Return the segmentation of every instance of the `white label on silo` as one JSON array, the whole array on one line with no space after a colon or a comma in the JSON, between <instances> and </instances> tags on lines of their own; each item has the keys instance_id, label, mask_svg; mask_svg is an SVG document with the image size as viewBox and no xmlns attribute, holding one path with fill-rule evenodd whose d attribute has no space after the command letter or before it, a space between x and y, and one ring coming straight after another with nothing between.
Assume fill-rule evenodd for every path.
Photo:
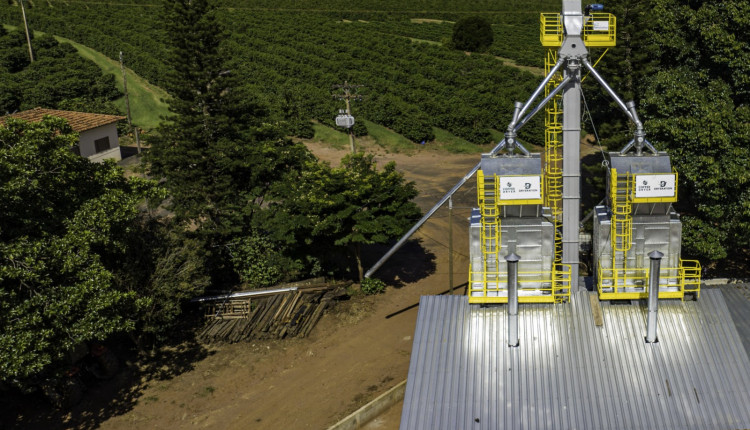
<instances>
[{"instance_id":1,"label":"white label on silo","mask_svg":"<svg viewBox=\"0 0 750 430\"><path fill-rule=\"evenodd\" d=\"M609 31L609 22L607 21L599 21L595 20L594 22L593 20L593 30L596 31Z\"/></svg>"},{"instance_id":2,"label":"white label on silo","mask_svg":"<svg viewBox=\"0 0 750 430\"><path fill-rule=\"evenodd\" d=\"M671 174L659 174L655 175L651 174L645 175L635 175L635 198L650 198L671 197L675 197L675 175Z\"/></svg>"},{"instance_id":3,"label":"white label on silo","mask_svg":"<svg viewBox=\"0 0 750 430\"><path fill-rule=\"evenodd\" d=\"M500 195L500 200L538 200L542 198L541 191L541 176L498 176Z\"/></svg>"}]
</instances>

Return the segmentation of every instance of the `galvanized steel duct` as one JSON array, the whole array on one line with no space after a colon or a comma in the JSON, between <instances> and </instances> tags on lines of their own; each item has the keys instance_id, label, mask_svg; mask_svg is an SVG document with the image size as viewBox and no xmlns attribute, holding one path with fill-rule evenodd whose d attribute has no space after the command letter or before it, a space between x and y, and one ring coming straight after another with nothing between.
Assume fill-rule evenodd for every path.
<instances>
[{"instance_id":1,"label":"galvanized steel duct","mask_svg":"<svg viewBox=\"0 0 750 430\"><path fill-rule=\"evenodd\" d=\"M650 261L649 289L648 298L648 309L646 342L651 343L658 342L657 331L658 307L659 282L660 262L664 254L658 251L653 251L648 254Z\"/></svg>"},{"instance_id":2,"label":"galvanized steel duct","mask_svg":"<svg viewBox=\"0 0 750 430\"><path fill-rule=\"evenodd\" d=\"M518 324L518 309L519 305L518 298L518 272L517 268L520 257L514 253L510 253L505 257L508 267L508 347L515 347L519 346Z\"/></svg>"}]
</instances>

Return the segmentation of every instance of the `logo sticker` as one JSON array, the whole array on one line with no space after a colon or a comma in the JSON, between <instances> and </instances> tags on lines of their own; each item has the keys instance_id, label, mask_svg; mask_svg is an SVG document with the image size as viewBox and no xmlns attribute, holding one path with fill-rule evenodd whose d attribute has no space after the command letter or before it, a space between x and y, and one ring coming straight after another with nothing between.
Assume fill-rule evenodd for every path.
<instances>
[{"instance_id":1,"label":"logo sticker","mask_svg":"<svg viewBox=\"0 0 750 430\"><path fill-rule=\"evenodd\" d=\"M498 178L500 183L504 185L500 190L500 201L526 200L542 200L541 176L502 176Z\"/></svg>"}]
</instances>

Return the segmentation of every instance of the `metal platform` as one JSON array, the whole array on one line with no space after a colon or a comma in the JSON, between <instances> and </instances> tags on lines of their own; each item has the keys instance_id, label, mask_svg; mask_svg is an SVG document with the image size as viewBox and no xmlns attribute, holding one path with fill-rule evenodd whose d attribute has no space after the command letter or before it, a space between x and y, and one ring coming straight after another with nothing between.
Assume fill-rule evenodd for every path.
<instances>
[{"instance_id":1,"label":"metal platform","mask_svg":"<svg viewBox=\"0 0 750 430\"><path fill-rule=\"evenodd\" d=\"M506 347L507 306L482 307L469 304L464 296L426 296L421 300L401 421L401 429L642 429L750 429L750 360L720 289L704 290L699 301L660 300L657 344L645 344L646 308L638 304L619 305L602 303L603 327L594 326L588 294L585 290L574 294L570 303L555 305L522 304L519 314L520 347ZM750 302L744 301L745 312L750 312ZM744 306L733 298L732 307Z\"/></svg>"}]
</instances>

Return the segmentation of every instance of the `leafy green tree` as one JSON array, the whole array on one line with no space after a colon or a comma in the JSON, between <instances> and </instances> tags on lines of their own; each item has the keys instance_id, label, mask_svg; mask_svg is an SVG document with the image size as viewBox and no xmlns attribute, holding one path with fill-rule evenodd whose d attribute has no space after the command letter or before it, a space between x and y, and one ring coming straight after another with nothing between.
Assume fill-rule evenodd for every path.
<instances>
[{"instance_id":1,"label":"leafy green tree","mask_svg":"<svg viewBox=\"0 0 750 430\"><path fill-rule=\"evenodd\" d=\"M452 39L452 43L454 48L465 51L480 52L487 50L494 41L494 34L491 25L483 18L476 16L469 16L459 19L454 25Z\"/></svg>"},{"instance_id":2,"label":"leafy green tree","mask_svg":"<svg viewBox=\"0 0 750 430\"><path fill-rule=\"evenodd\" d=\"M386 164L382 171L377 170L373 155L356 154L345 156L340 167L332 168L325 163L310 162L299 176L287 179L284 191L288 198L279 203L276 222L287 226L278 225L276 229L281 235L299 243L306 243L315 249L324 249L327 243L348 249L355 260L360 281L363 277L361 258L361 245L385 243L403 234L422 213L412 199L418 194L414 184L406 181L393 162Z\"/></svg>"},{"instance_id":3,"label":"leafy green tree","mask_svg":"<svg viewBox=\"0 0 750 430\"><path fill-rule=\"evenodd\" d=\"M48 117L36 124L10 119L0 129L0 192L4 196L0 209L0 381L12 381L22 388L64 369L69 352L83 342L102 340L115 333L129 333L140 347L166 340L179 322L184 301L201 294L208 283L203 256L195 241L174 235L172 228L142 212L143 200L161 201L166 195L154 182L137 178L125 179L120 169L112 162L96 164L70 151L79 139L63 119Z\"/></svg>"},{"instance_id":4,"label":"leafy green tree","mask_svg":"<svg viewBox=\"0 0 750 430\"><path fill-rule=\"evenodd\" d=\"M47 118L35 124L10 119L5 126L0 126L0 192L4 196L0 209L0 380L26 380L64 359L69 351L80 342L103 339L112 334L134 329L130 311L137 303L137 293L116 288L113 271L106 265L107 255L120 253L126 246L126 236L139 216L137 205L151 191L151 186L142 180L127 181L114 163L95 164L72 153L71 147L77 143L77 137L62 119Z\"/></svg>"}]
</instances>

